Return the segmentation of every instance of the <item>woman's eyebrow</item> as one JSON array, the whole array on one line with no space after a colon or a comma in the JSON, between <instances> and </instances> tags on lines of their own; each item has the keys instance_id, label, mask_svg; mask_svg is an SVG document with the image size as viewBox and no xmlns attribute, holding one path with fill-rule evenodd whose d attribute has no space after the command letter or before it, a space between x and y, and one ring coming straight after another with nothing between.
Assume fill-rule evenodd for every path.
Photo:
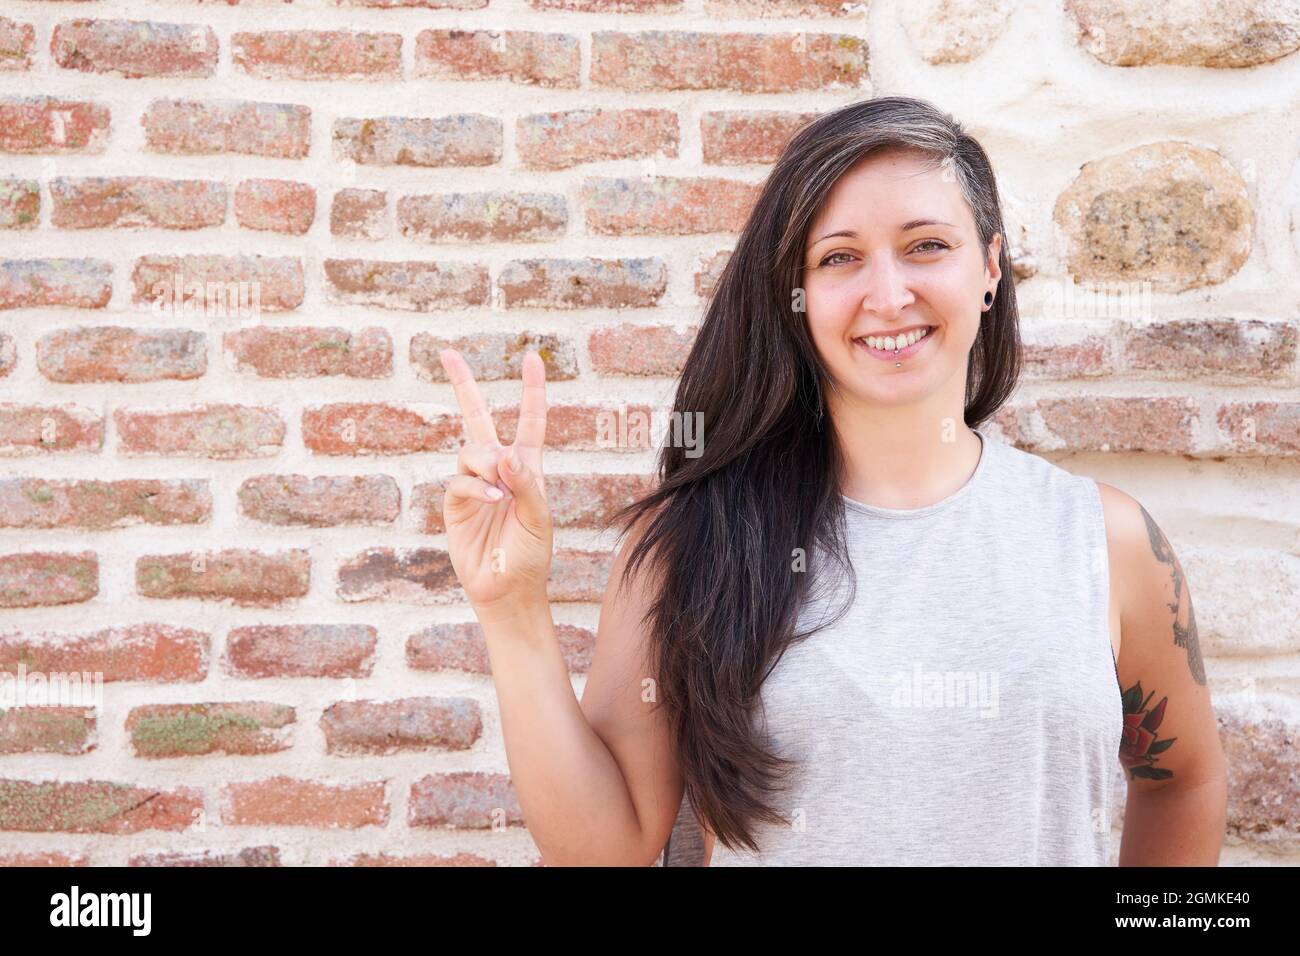
<instances>
[{"instance_id":1,"label":"woman's eyebrow","mask_svg":"<svg viewBox=\"0 0 1300 956\"><path fill-rule=\"evenodd\" d=\"M956 228L954 224L934 219L923 218L910 220L900 227L900 232L907 232L920 227L932 225L941 225ZM858 233L850 228L826 234L813 242L813 246L827 239L837 237L858 238Z\"/></svg>"}]
</instances>

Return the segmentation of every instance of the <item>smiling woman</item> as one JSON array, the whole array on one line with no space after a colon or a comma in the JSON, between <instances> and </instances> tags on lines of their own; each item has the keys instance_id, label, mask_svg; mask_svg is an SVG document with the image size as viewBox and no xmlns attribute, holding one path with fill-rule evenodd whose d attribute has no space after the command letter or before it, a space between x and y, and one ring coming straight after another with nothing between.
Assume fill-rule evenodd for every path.
<instances>
[{"instance_id":1,"label":"smiling woman","mask_svg":"<svg viewBox=\"0 0 1300 956\"><path fill-rule=\"evenodd\" d=\"M451 560L485 631L513 784L545 864L677 864L685 847L707 865L1103 865L1109 858L1111 783L1122 756L1155 788L1188 779L1194 795L1129 805L1144 833L1124 842L1129 862L1214 862L1221 836L1221 763L1208 698L1173 667L1196 647L1190 624L1171 654L1161 638L1161 614L1189 600L1170 548L1153 551L1129 497L999 440L987 424L1015 388L1021 361L1017 311L993 170L982 148L953 118L916 99L887 96L822 115L791 139L764 185L716 288L683 370L671 417L703 421L705 440L689 448L669 441L661 451L657 488L613 517L629 533L611 569L584 694L576 707L546 599L553 536L542 466L546 416L543 362L528 356L516 445L503 449L465 362L451 349L441 355L472 435L443 502ZM1123 692L1145 679L1168 701Z\"/></svg>"},{"instance_id":2,"label":"smiling woman","mask_svg":"<svg viewBox=\"0 0 1300 956\"><path fill-rule=\"evenodd\" d=\"M1137 597L1111 585L1111 568L1129 569L1142 557L1127 528L1132 499L996 439L983 427L1014 391L1022 360L1016 303L995 176L983 148L951 117L919 99L886 97L854 104L816 119L790 140L766 182L718 284L683 372L673 411L702 411L708 437L700 457L664 448L658 489L622 515L649 519L646 531L628 542L617 568L629 580L642 563L654 569L656 585L631 605L648 608L643 643L660 695L653 726L668 728L685 799L678 807L664 863L757 864L1099 865L1109 859L1111 788L1127 718L1117 670L1122 598L1149 605L1152 588ZM599 716L623 767L640 767L622 737L633 719L616 720L618 639L604 616L583 709ZM1208 700L1187 694L1205 768L1218 739L1207 727ZM1195 856L1202 863L1218 859L1209 803ZM659 801L645 805L651 829L670 825ZM968 679L993 693L968 697L950 693ZM1173 837L1146 860L1176 851Z\"/></svg>"},{"instance_id":3,"label":"smiling woman","mask_svg":"<svg viewBox=\"0 0 1300 956\"><path fill-rule=\"evenodd\" d=\"M934 422L945 416L955 423L965 395L967 365L985 314L974 303L989 309L1001 278L1001 228L984 241L949 160L907 146L883 146L862 157L837 180L811 224L801 272L808 333L827 370L831 419L868 418L844 446L851 463L850 491L882 498L925 487L926 479L944 471L944 462L969 461L974 445L970 434L955 435L950 456L881 453L884 448L908 450L918 414Z\"/></svg>"}]
</instances>

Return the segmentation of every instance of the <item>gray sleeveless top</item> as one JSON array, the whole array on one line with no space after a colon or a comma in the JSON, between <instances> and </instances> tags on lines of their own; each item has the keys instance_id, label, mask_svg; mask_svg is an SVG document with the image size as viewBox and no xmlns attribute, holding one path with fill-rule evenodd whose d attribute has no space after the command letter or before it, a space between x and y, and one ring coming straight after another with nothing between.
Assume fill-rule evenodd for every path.
<instances>
[{"instance_id":1,"label":"gray sleeveless top","mask_svg":"<svg viewBox=\"0 0 1300 956\"><path fill-rule=\"evenodd\" d=\"M1122 730L1122 701L1109 630L1109 565L1102 503L1096 482L978 432L982 446L980 461L965 486L927 507L903 510L874 507L845 497L847 544L857 582L856 597L843 618L789 648L763 684L758 724L780 754L799 761L776 804L790 824L757 826L758 854L714 845L711 866L780 865L1106 865L1109 853L1112 791ZM828 571L799 612L799 631L834 617L846 600L848 580L829 560ZM704 840L686 799L662 858L663 865L701 865Z\"/></svg>"}]
</instances>

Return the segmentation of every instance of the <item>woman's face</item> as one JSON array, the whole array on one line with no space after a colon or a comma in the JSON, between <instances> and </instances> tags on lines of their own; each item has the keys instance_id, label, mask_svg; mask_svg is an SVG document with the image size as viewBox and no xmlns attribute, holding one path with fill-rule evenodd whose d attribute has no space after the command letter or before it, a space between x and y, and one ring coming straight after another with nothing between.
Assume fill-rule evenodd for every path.
<instances>
[{"instance_id":1,"label":"woman's face","mask_svg":"<svg viewBox=\"0 0 1300 956\"><path fill-rule=\"evenodd\" d=\"M808 232L804 261L805 308L810 334L839 391L869 404L910 404L947 389L963 401L968 356L978 332L984 295L996 286L1001 236L995 236L988 250L982 249L973 219L956 182L939 167L925 168L924 157L909 151L891 150L872 154L841 176ZM924 338L910 346L899 337L928 327ZM889 349L868 347L866 338Z\"/></svg>"}]
</instances>

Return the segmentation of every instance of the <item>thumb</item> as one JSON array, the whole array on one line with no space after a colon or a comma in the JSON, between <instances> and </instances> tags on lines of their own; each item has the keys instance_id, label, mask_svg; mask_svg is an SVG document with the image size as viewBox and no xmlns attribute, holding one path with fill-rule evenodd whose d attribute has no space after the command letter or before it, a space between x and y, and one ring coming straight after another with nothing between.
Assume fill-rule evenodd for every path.
<instances>
[{"instance_id":1,"label":"thumb","mask_svg":"<svg viewBox=\"0 0 1300 956\"><path fill-rule=\"evenodd\" d=\"M535 474L524 462L512 445L499 461L498 473L515 497L517 515L528 529L541 536L546 526L548 515L548 510Z\"/></svg>"}]
</instances>

